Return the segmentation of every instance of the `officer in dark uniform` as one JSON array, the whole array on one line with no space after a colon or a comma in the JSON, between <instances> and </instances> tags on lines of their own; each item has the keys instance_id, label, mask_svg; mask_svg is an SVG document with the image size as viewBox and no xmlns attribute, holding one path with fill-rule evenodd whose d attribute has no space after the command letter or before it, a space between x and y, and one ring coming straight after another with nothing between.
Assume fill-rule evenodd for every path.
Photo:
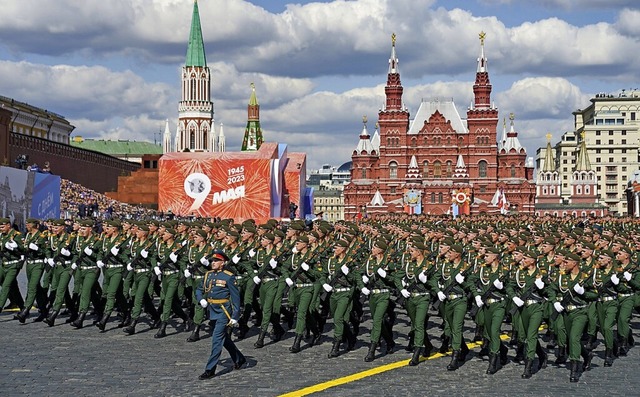
<instances>
[{"instance_id":1,"label":"officer in dark uniform","mask_svg":"<svg viewBox=\"0 0 640 397\"><path fill-rule=\"evenodd\" d=\"M211 271L207 272L196 290L196 297L202 307L208 309L209 318L212 322L212 344L211 353L204 371L198 378L202 380L214 377L223 346L229 353L234 363L234 369L240 369L247 361L231 339L227 327L237 326L240 315L240 295L236 284L235 275L228 270L223 270L226 263L229 259L222 251L216 250L210 259Z\"/></svg>"}]
</instances>

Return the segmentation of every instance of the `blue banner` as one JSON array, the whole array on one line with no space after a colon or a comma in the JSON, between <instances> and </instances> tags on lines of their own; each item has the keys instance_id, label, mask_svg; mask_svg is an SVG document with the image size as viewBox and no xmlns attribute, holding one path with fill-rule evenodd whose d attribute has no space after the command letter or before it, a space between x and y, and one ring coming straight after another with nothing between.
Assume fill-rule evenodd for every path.
<instances>
[{"instance_id":1,"label":"blue banner","mask_svg":"<svg viewBox=\"0 0 640 397\"><path fill-rule=\"evenodd\" d=\"M60 218L60 177L55 175L47 174L35 173L32 201L31 204L31 217L39 219Z\"/></svg>"}]
</instances>

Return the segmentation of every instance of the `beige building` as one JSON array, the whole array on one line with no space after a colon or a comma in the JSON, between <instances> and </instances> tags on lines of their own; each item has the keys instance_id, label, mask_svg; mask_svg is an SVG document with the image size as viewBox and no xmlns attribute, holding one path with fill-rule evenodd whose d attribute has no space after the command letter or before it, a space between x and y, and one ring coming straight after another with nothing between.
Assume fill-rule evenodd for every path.
<instances>
[{"instance_id":1,"label":"beige building","mask_svg":"<svg viewBox=\"0 0 640 397\"><path fill-rule=\"evenodd\" d=\"M343 189L330 188L322 185L316 189L314 187L314 213L318 214L322 212L322 219L332 222L344 219L344 208Z\"/></svg>"},{"instance_id":2,"label":"beige building","mask_svg":"<svg viewBox=\"0 0 640 397\"><path fill-rule=\"evenodd\" d=\"M70 135L74 128L65 117L53 112L24 103L4 96L0 96L0 107L10 111L12 116L9 128L11 132L32 136L60 143L69 144Z\"/></svg>"},{"instance_id":3,"label":"beige building","mask_svg":"<svg viewBox=\"0 0 640 397\"><path fill-rule=\"evenodd\" d=\"M574 112L574 131L566 132L553 149L561 184L563 198L567 199L571 194L571 177L575 167L580 139L583 133L591 164L596 173L598 185L599 201L607 206L610 213L621 215L628 214L627 205L626 190L629 176L640 167L639 155L640 141L640 90L622 91L617 94L598 94L590 100L591 104L586 109L579 109ZM544 170L545 147L537 150L537 170Z\"/></svg>"}]
</instances>

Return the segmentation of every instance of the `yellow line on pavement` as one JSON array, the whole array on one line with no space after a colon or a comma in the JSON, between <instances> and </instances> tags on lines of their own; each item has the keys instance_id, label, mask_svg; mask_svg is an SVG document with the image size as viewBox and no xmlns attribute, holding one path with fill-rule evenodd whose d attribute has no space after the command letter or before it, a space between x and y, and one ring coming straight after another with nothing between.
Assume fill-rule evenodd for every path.
<instances>
[{"instance_id":1,"label":"yellow line on pavement","mask_svg":"<svg viewBox=\"0 0 640 397\"><path fill-rule=\"evenodd\" d=\"M349 383L368 377L403 367L408 365L409 359L404 359L399 361L398 361L353 374L314 385L281 395L280 397L297 397L304 396L322 391L334 387ZM450 355L448 354L434 353L427 358L421 356L419 361L423 361L441 358ZM470 343L466 343L470 350L482 345L481 343L474 342ZM508 336L504 335L503 334L502 339L508 339Z\"/></svg>"}]
</instances>

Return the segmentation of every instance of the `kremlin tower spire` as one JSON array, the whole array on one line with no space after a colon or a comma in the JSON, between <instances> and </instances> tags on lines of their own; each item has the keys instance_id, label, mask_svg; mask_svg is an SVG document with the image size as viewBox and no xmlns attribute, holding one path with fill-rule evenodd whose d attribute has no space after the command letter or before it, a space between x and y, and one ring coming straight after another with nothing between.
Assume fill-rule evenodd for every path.
<instances>
[{"instance_id":1,"label":"kremlin tower spire","mask_svg":"<svg viewBox=\"0 0 640 397\"><path fill-rule=\"evenodd\" d=\"M396 39L395 32L392 36L392 47L389 62L389 66L387 84L385 88L386 100L385 111L391 111L395 110L397 111L402 110L402 101L403 87L400 80L399 68L398 67L399 61L396 55L396 48L395 50Z\"/></svg>"},{"instance_id":2,"label":"kremlin tower spire","mask_svg":"<svg viewBox=\"0 0 640 397\"><path fill-rule=\"evenodd\" d=\"M479 36L481 44L481 48L480 55L477 61L478 63L475 83L473 87L475 101L474 102L474 108L479 109L488 109L491 107L490 98L492 87L490 83L487 65L487 59L484 53L484 43L486 35L486 32L481 32Z\"/></svg>"},{"instance_id":3,"label":"kremlin tower spire","mask_svg":"<svg viewBox=\"0 0 640 397\"><path fill-rule=\"evenodd\" d=\"M185 64L182 68L181 100L179 104L179 114L175 145L177 151L214 151L215 147L211 142L210 135L214 133L213 106L211 99L210 71L207 66L197 0L194 0L190 34Z\"/></svg>"},{"instance_id":4,"label":"kremlin tower spire","mask_svg":"<svg viewBox=\"0 0 640 397\"><path fill-rule=\"evenodd\" d=\"M255 90L255 84L251 82L251 88L252 90L248 106L248 120L244 135L241 151L254 151L259 149L263 142L263 134L260 126L259 113L259 106Z\"/></svg>"}]
</instances>

